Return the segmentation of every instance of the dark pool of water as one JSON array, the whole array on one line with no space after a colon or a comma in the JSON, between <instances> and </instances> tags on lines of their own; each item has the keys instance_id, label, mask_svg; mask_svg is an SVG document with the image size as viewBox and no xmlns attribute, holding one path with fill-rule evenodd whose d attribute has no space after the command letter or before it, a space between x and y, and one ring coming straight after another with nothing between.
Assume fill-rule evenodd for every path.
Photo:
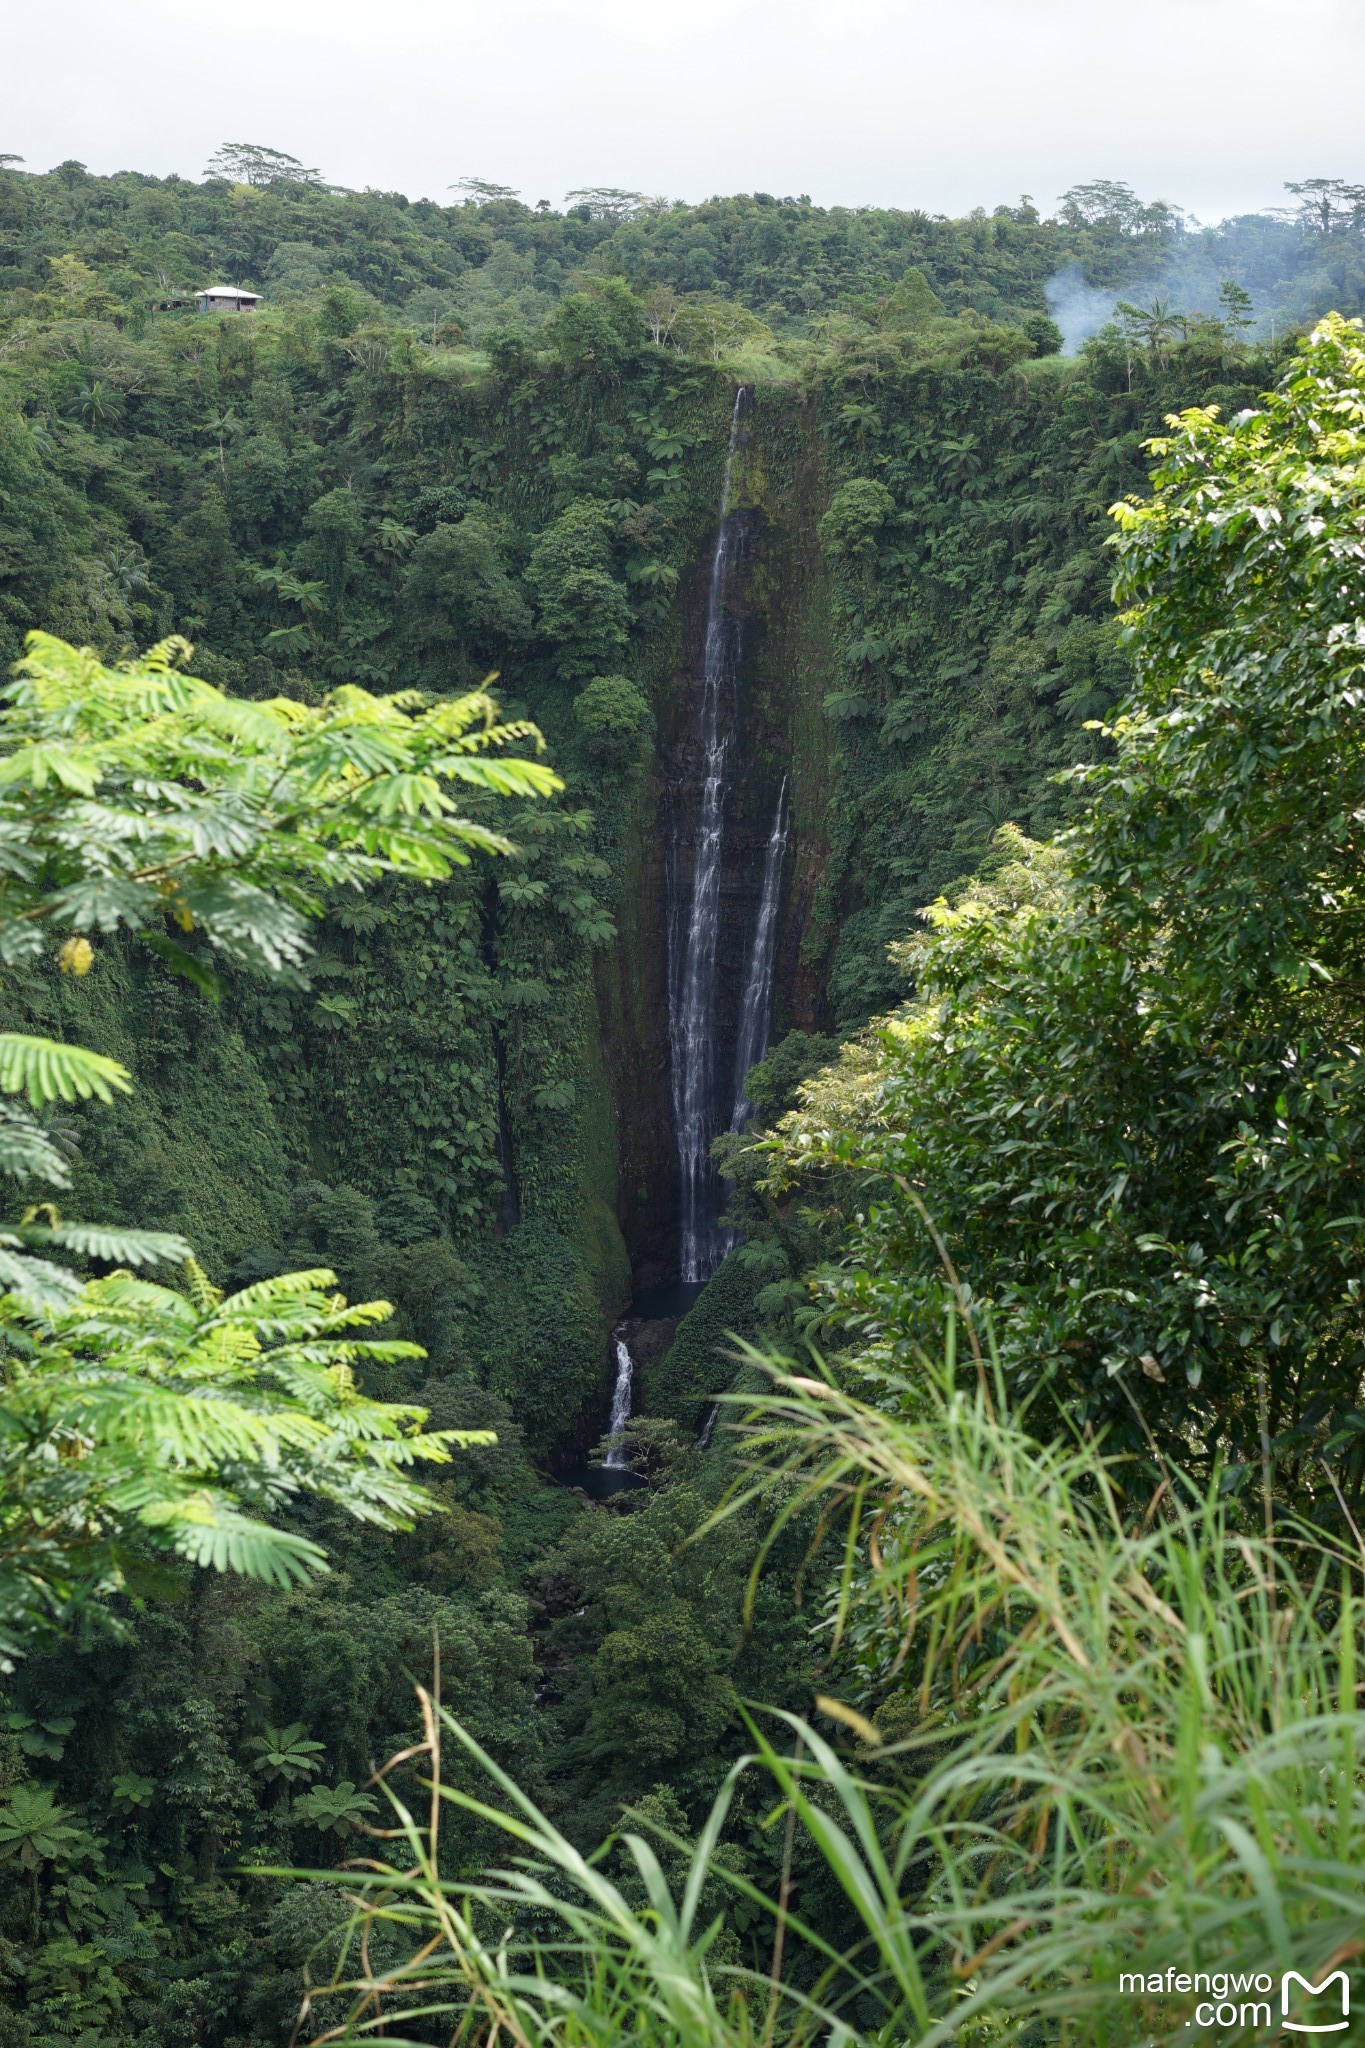
<instances>
[{"instance_id":1,"label":"dark pool of water","mask_svg":"<svg viewBox=\"0 0 1365 2048\"><path fill-rule=\"evenodd\" d=\"M646 1290L635 1295L630 1306L629 1315L643 1319L669 1319L680 1318L690 1310L703 1290L704 1282L679 1282L670 1286Z\"/></svg>"},{"instance_id":2,"label":"dark pool of water","mask_svg":"<svg viewBox=\"0 0 1365 2048\"><path fill-rule=\"evenodd\" d=\"M578 1465L565 1468L554 1475L559 1484L580 1488L593 1500L603 1500L623 1491L641 1488L647 1483L641 1476L628 1469L599 1466Z\"/></svg>"}]
</instances>

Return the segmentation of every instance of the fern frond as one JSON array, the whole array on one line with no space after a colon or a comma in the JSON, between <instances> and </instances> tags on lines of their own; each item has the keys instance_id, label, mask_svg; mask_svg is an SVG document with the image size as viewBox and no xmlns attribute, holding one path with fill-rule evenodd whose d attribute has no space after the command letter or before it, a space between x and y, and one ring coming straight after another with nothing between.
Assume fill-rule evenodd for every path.
<instances>
[{"instance_id":1,"label":"fern frond","mask_svg":"<svg viewBox=\"0 0 1365 2048\"><path fill-rule=\"evenodd\" d=\"M15 1105L0 1101L0 1174L19 1179L41 1178L58 1188L69 1188L70 1179L66 1161L41 1126Z\"/></svg>"},{"instance_id":2,"label":"fern frond","mask_svg":"<svg viewBox=\"0 0 1365 2048\"><path fill-rule=\"evenodd\" d=\"M25 1256L4 1246L15 1246L17 1241L10 1233L0 1240L0 1288L37 1308L68 1308L80 1292L81 1283L75 1275L44 1260Z\"/></svg>"},{"instance_id":3,"label":"fern frond","mask_svg":"<svg viewBox=\"0 0 1365 2048\"><path fill-rule=\"evenodd\" d=\"M63 1222L54 1228L31 1232L31 1241L48 1243L75 1252L79 1256L132 1265L166 1262L184 1263L190 1256L190 1247L184 1239L172 1233L127 1230L106 1226Z\"/></svg>"},{"instance_id":4,"label":"fern frond","mask_svg":"<svg viewBox=\"0 0 1365 2048\"><path fill-rule=\"evenodd\" d=\"M414 1459L429 1459L444 1462L449 1449L462 1450L474 1447L495 1447L500 1441L495 1431L480 1429L445 1429L397 1439L392 1447L392 1451Z\"/></svg>"},{"instance_id":5,"label":"fern frond","mask_svg":"<svg viewBox=\"0 0 1365 2048\"><path fill-rule=\"evenodd\" d=\"M187 1251L183 1262L188 1290L192 1301L202 1315L215 1309L223 1298L222 1290L211 1285L197 1258Z\"/></svg>"},{"instance_id":6,"label":"fern frond","mask_svg":"<svg viewBox=\"0 0 1365 2048\"><path fill-rule=\"evenodd\" d=\"M329 1338L319 1342L292 1343L269 1352L266 1361L272 1370L280 1374L296 1366L323 1366L350 1365L360 1361L388 1362L417 1359L425 1356L424 1348L407 1340L360 1340L347 1342Z\"/></svg>"},{"instance_id":7,"label":"fern frond","mask_svg":"<svg viewBox=\"0 0 1365 2048\"><path fill-rule=\"evenodd\" d=\"M417 1462L448 1463L453 1449L496 1445L498 1440L495 1432L449 1430L397 1436L388 1430L382 1433L357 1431L353 1439L359 1452L370 1460L376 1468L391 1470Z\"/></svg>"},{"instance_id":8,"label":"fern frond","mask_svg":"<svg viewBox=\"0 0 1365 2048\"><path fill-rule=\"evenodd\" d=\"M306 1270L265 1278L223 1299L218 1308L218 1320L247 1315L259 1317L260 1311L283 1302L303 1300L322 1306L336 1287L336 1274L328 1268Z\"/></svg>"},{"instance_id":9,"label":"fern frond","mask_svg":"<svg viewBox=\"0 0 1365 2048\"><path fill-rule=\"evenodd\" d=\"M172 1549L193 1563L220 1571L232 1571L283 1590L306 1583L313 1575L329 1570L325 1553L309 1539L241 1514L207 1492L167 1505L164 1511L149 1508L141 1518L146 1528L169 1535Z\"/></svg>"},{"instance_id":10,"label":"fern frond","mask_svg":"<svg viewBox=\"0 0 1365 2048\"><path fill-rule=\"evenodd\" d=\"M85 1048L22 1034L0 1032L0 1089L7 1093L25 1093L35 1110L52 1101L94 1097L111 1104L115 1092L131 1092L131 1076L119 1062Z\"/></svg>"},{"instance_id":11,"label":"fern frond","mask_svg":"<svg viewBox=\"0 0 1365 2048\"><path fill-rule=\"evenodd\" d=\"M127 1385L113 1380L91 1389L81 1406L99 1425L102 1440L111 1444L126 1443L145 1447L158 1463L201 1472L228 1461L277 1466L283 1449L317 1450L329 1434L323 1422L295 1411L258 1413L229 1398L217 1399L144 1382Z\"/></svg>"},{"instance_id":12,"label":"fern frond","mask_svg":"<svg viewBox=\"0 0 1365 2048\"><path fill-rule=\"evenodd\" d=\"M153 1327L158 1320L176 1331L178 1341L184 1341L179 1333L195 1327L198 1320L193 1304L175 1290L120 1272L116 1272L86 1283L81 1300L95 1316L104 1311L133 1320L145 1331L148 1326L141 1321L144 1316L150 1318Z\"/></svg>"}]
</instances>

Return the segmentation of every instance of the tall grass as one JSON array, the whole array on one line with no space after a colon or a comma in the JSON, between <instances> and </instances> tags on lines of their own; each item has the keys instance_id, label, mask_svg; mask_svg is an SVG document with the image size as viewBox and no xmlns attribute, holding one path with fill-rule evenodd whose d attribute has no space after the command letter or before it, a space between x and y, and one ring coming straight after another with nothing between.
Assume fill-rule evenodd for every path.
<instances>
[{"instance_id":1,"label":"tall grass","mask_svg":"<svg viewBox=\"0 0 1365 2048\"><path fill-rule=\"evenodd\" d=\"M340 1874L356 1906L350 1941L330 1979L305 2004L295 2040L412 2044L451 2039L577 2045L631 2040L727 2046L774 2038L779 2010L804 2003L751 1970L713 1971L710 1956L721 1923L701 1919L701 1903L743 1764L732 1770L691 1853L684 1882L674 1895L653 1846L634 1831L622 1836L648 1903L642 1910L601 1867L566 1838L424 1687L419 1689L425 1740L394 1759L382 1775L396 1825L382 1833L402 1844L397 1860L359 1859ZM440 1834L447 1803L491 1821L508 1836L509 1862L474 1882L452 1882L440 1875ZM487 1802L441 1781L441 1752L444 1741L456 1742L482 1767L490 1784ZM392 1787L392 1770L421 1757L430 1767L428 1811L416 1814ZM339 1990L351 2000L345 2017L316 2033L307 2028L313 2005L332 2006ZM755 1904L778 1908L744 1879L727 1872L728 1880ZM397 1946L402 1960L376 1969L370 1958Z\"/></svg>"},{"instance_id":2,"label":"tall grass","mask_svg":"<svg viewBox=\"0 0 1365 2048\"><path fill-rule=\"evenodd\" d=\"M1273 2038L1280 2011L1203 2028L1196 1995L1119 1993L1119 1976L1320 1976L1365 1954L1365 1717L1358 1707L1361 1563L1290 1527L1256 1535L1168 1471L1152 1494L1089 1440L1038 1443L1010 1407L987 1361L967 1388L951 1357L912 1383L865 1375L859 1390L788 1370L746 1419L750 1496L779 1480L780 1520L813 1508L842 1532L844 1564L831 1591L831 1694L808 1723L754 1715L752 1751L736 1763L673 1891L643 1834L623 1837L648 1902L643 1908L559 1833L453 1720L423 1695L432 1803L420 1818L391 1793L406 1868L378 1860L349 1872L362 1966L349 1977L350 2016L317 2039L553 2043L769 2044L784 2041L1135 2044ZM716 1860L738 1782L758 1772L841 1888L856 1938L836 1954L823 1933ZM509 1838L507 1866L470 1883L441 1879L435 1845L448 1801L493 1821ZM769 1917L774 1965L770 1973L727 1964L700 1906L707 1883L732 1887ZM440 1782L441 1740L460 1742L488 1774L487 1801ZM409 1960L384 1971L362 1965L376 1925L405 1936ZM822 1731L832 1724L855 1736L851 1755Z\"/></svg>"},{"instance_id":3,"label":"tall grass","mask_svg":"<svg viewBox=\"0 0 1365 2048\"><path fill-rule=\"evenodd\" d=\"M1226 1500L1201 1496L1168 1470L1151 1495L1089 1440L1037 1443L1009 1412L1004 1387L985 1370L966 1392L950 1363L913 1386L879 1374L871 1404L821 1380L788 1376L751 1432L754 1450L801 1481L785 1513L816 1500L848 1512L847 1558L867 1557L870 1570L845 1572L834 1624L855 1639L859 1613L877 1607L859 1662L869 1696L909 1692L918 1723L898 1744L868 1752L864 1782L893 1767L924 1773L912 1792L872 1793L903 1872L899 1903L940 1983L961 1986L949 2025L976 2015L1053 2022L1040 2038L1104 2043L1197 2041L1196 1998L1118 1999L1120 1974L1312 1974L1350 1962L1365 1949L1365 1719L1358 1706L1361 1559L1333 1553L1309 1532L1283 1528L1270 1540L1243 1530ZM922 2038L941 2039L944 2011Z\"/></svg>"}]
</instances>

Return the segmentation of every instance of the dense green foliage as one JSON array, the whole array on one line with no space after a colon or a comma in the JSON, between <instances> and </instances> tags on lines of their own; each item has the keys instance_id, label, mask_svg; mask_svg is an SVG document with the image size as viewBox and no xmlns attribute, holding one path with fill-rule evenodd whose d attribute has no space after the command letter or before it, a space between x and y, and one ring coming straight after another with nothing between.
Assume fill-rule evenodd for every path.
<instances>
[{"instance_id":1,"label":"dense green foliage","mask_svg":"<svg viewBox=\"0 0 1365 2048\"><path fill-rule=\"evenodd\" d=\"M825 1562L803 1562L826 1501L796 1476L701 1534L737 1470L727 1430L696 1440L736 1368L730 1334L792 1346L872 1306L912 1343L943 1299L917 1211L866 1196L889 1133L949 1157L943 1220L972 1289L993 1302L1007 1371L1063 1356L1056 1406L1113 1392L1101 1351L1157 1360L1155 1427L1200 1427L1256 1485L1262 1366L1280 1472L1350 1423L1349 1299L1309 1261L1288 1290L1308 1319L1275 1339L1255 1217L1210 1231L1208 1181L1189 1176L1159 1252L1134 1249L1180 1166L1141 1182L1109 1250L1137 1304L1070 1303L1075 1243L1014 1197L1012 1129L984 1195L945 1025L905 1017L815 1082L839 1041L920 978L919 1001L965 999L1057 911L1069 882L1047 840L1090 793L1052 775L1110 746L1089 731L1132 687L1131 655L1109 605L1108 503L1149 489L1142 445L1173 408L1254 404L1297 316L1359 303L1360 224L1340 191L1306 219L1195 232L1116 187L1080 188L1051 223L1026 204L962 223L752 196L683 209L589 195L563 215L496 196L453 207L332 191L288 166L239 163L240 182L0 174L0 655L12 662L35 627L87 647L69 703L95 709L136 647L183 634L203 683L184 698L203 750L332 735L369 692L421 691L437 726L488 679L507 719L543 730L562 790L470 789L460 815L512 851L445 876L293 871L274 790L234 851L244 883L290 880L320 913L298 981L216 928L212 847L178 918L174 892L90 918L91 951L16 957L2 979L7 1030L76 1047L103 1091L55 1091L25 1119L33 1181L11 1208L14 1236L69 1228L25 1213L55 1162L64 1204L107 1236L62 1249L107 1267L135 1225L196 1247L221 1308L155 1295L170 1322L243 1318L289 1272L329 1270L348 1299L394 1305L363 1370L365 1398L427 1411L432 1432L496 1432L428 1480L442 1510L409 1529L355 1529L326 1497L256 1503L331 1574L293 1589L217 1580L144 1547L122 1560L121 1637L42 1645L12 1675L0 1748L0 2042L261 2048L287 2039L310 1951L331 1971L335 1894L242 1875L242 1864L332 1865L354 1849L372 1767L423 1735L412 1691L440 1642L443 1703L579 1851L596 1846L630 1802L674 1837L660 1854L676 1876L744 1742L743 1698L807 1713L819 1684L904 1731L870 1606L847 1625L858 1657L830 1664ZM607 1331L628 1304L639 1192L622 1176L621 1075L639 1057L664 934L641 923L661 828L660 766L689 658L737 380L754 390L744 485L762 760L792 774L803 992L779 988L777 1044L748 1088L761 1120L824 1118L820 1173L799 1196L765 1187L769 1156L730 1142L747 1242L647 1358L627 1455L646 1485L596 1506L548 1481L606 1423ZM1259 1215L1287 1188L1319 1234L1347 1042L1330 992L1305 1002L1289 960L1269 971L1254 928L1234 999L1214 976L1189 1016L1210 1085L1257 1031ZM722 1961L766 1978L784 1867L805 1920L837 1945L854 1937L850 1905L809 1832L771 1825L771 1783L742 1772L719 1860L759 1896L704 1889ZM1285 945L1339 973L1350 905L1306 910L1302 876L1337 846L1330 803L1314 839L1268 838ZM1320 673L1309 645L1260 736L1286 764L1229 825L1254 851L1311 767L1284 744ZM1216 728L1139 825L1179 873L1203 855L1201 762L1228 780ZM1124 316L1060 359L1046 286L1072 270L1101 292L1209 317ZM1118 744L1148 762L1212 573L1203 562ZM1148 1321L1190 1286L1192 1238L1236 1295L1218 1335ZM1169 872L1151 897L1115 871L1154 982L1181 930ZM142 833L187 833L185 756L116 807ZM500 1821L465 1807L447 1823L439 1867L452 1880L494 1853ZM1332 1103L1295 1069L1286 1164L1265 1076L1310 1034ZM198 316L183 298L219 274L264 291L254 316ZM1099 1158L1140 1072L1126 1041L1086 1140ZM1231 1095L1198 1138L1203 1168L1230 1173ZM1020 984L1022 1065L1057 1020ZM887 954L940 892L957 906L931 937ZM1100 1182L1070 1156L1081 1254ZM1216 288L1231 273L1253 286L1259 341ZM79 858L117 876L123 840L86 831ZM1296 647L1292 591L1274 557L1275 633ZM610 1868L628 1914L648 1879L620 1850ZM812 1295L809 1273L837 1244L854 1263ZM1352 1236L1335 1232L1325 1267L1349 1286ZM1216 470L1223 428L1181 430ZM794 1940L793 1991L810 1991L819 1968ZM798 1502L746 1597L766 1528ZM25 809L37 829L54 785L29 779ZM403 828L435 829L415 783ZM1187 1392L1186 1351L1205 1346L1204 1385ZM1194 1139L1160 1097L1171 1148ZM416 1800L419 1758L389 1780ZM1306 728L1334 765L1332 723ZM1193 973L1208 927L1182 935ZM1328 1450L1349 1489L1350 1444Z\"/></svg>"},{"instance_id":2,"label":"dense green foliage","mask_svg":"<svg viewBox=\"0 0 1365 2048\"><path fill-rule=\"evenodd\" d=\"M1360 706L1365 358L1358 327L1325 321L1260 406L1229 422L1188 410L1159 447L1153 500L1117 506L1119 574L1137 675L1077 825L1051 848L1006 830L999 869L928 912L930 931L898 949L917 996L802 1090L772 1139L729 1147L750 1194L814 1193L839 1258L811 1282L829 1354L765 1361L779 1384L744 1417L750 1468L722 1506L720 1528L761 1506L772 1521L753 1585L803 1517L840 1530L841 1561L818 1564L828 1654L818 1712L857 1745L845 1754L810 1720L762 1716L694 1840L658 1808L629 1815L635 1891L583 1856L448 1715L443 1724L496 1787L517 1855L473 1882L444 1873L435 1848L443 1808L471 1810L458 1779L422 1814L390 1787L407 1856L362 1878L362 1921L398 1910L409 1946L334 1970L356 2017L415 2015L539 2041L816 2039L1136 2044L1279 2038L1281 1972L1327 1994L1306 2026L1336 2029L1358 1971L1365 1809L1360 1783L1360 1389L1354 922L1359 866L1355 732ZM793 1855L775 1887L734 1855L734 1817L754 1783L774 1786ZM724 1269L755 1258L782 1225L756 1211L752 1241ZM424 1748L439 1776L442 1718L424 1698ZM777 1091L797 1064L788 1041L759 1083Z\"/></svg>"},{"instance_id":3,"label":"dense green foliage","mask_svg":"<svg viewBox=\"0 0 1365 2048\"><path fill-rule=\"evenodd\" d=\"M583 274L624 277L653 303L653 320L669 333L679 317L675 299L696 300L702 347L716 330L717 308L744 308L778 332L799 333L830 314L883 307L906 277L920 272L952 313L971 309L992 319L1046 314L1048 282L1061 276L1063 300L1088 287L1104 295L1159 300L1179 314L1217 315L1224 279L1250 292L1255 317L1288 326L1359 298L1365 271L1359 190L1332 179L1297 184L1298 218L1250 215L1201 230L1165 201L1143 202L1123 183L1097 179L1064 194L1055 218L1043 218L1029 199L956 221L914 210L814 207L806 196L738 195L691 205L629 193L572 195L564 213L491 188L470 189L459 204L329 187L274 151L265 169L222 153L205 183L126 172L99 178L71 160L43 175L0 169L0 285L14 314L140 317L223 277L282 301L329 293L357 310L401 307L406 324L440 342L535 332ZM722 311L721 333L743 332Z\"/></svg>"},{"instance_id":4,"label":"dense green foliage","mask_svg":"<svg viewBox=\"0 0 1365 2048\"><path fill-rule=\"evenodd\" d=\"M444 1462L461 1432L421 1433L422 1410L364 1398L355 1369L424 1355L417 1346L348 1334L389 1317L387 1302L347 1308L324 1269L257 1285L223 1303L174 1235L71 1223L48 1202L30 1208L3 1239L5 1354L0 1645L7 1669L46 1630L109 1615L108 1597L135 1582L137 1551L162 1549L285 1586L325 1564L318 1545L272 1524L295 1495L312 1492L379 1528L401 1528L433 1504L402 1468L420 1460ZM166 937L167 924L200 938L232 965L305 986L306 920L321 915L323 893L399 874L432 886L480 851L508 852L508 842L457 813L446 783L496 797L546 795L561 785L543 763L498 753L512 739L539 741L533 726L500 727L487 698L376 698L351 685L312 709L284 699L248 706L172 666L190 648L173 640L115 669L36 631L0 715L0 957L12 966L41 960L62 928L57 967L82 977L95 965L90 935L129 931L210 994L222 984L203 956ZM0 1086L27 1097L28 1109L8 1104L0 1132L0 1168L13 1179L67 1186L67 1163L37 1116L56 1102L114 1098L131 1087L126 1069L105 1054L24 1033L0 1034ZM109 1263L184 1263L191 1299L118 1273L87 1284L38 1250Z\"/></svg>"},{"instance_id":5,"label":"dense green foliage","mask_svg":"<svg viewBox=\"0 0 1365 2048\"><path fill-rule=\"evenodd\" d=\"M905 934L920 906L981 861L993 829L1009 819L1044 838L1065 820L1066 798L1053 779L1088 743L1077 728L1114 708L1130 674L1108 603L1107 505L1145 486L1140 444L1194 387L1227 414L1250 402L1268 365L1226 345L1191 344L1166 367L1151 358L1131 391L1107 345L1096 346L1072 374L1050 364L1003 374L987 340L921 364L839 361L821 388L830 438L849 477L834 494L820 531L831 569L840 676L824 705L839 737L839 783L830 812L831 859L823 879L816 934L831 947L831 993L840 1019L856 1022L896 993L885 947Z\"/></svg>"},{"instance_id":6,"label":"dense green foliage","mask_svg":"<svg viewBox=\"0 0 1365 2048\"><path fill-rule=\"evenodd\" d=\"M424 1705L424 1735L443 1797L418 1805L387 1784L404 1856L350 1877L372 1940L331 1961L315 2011L377 2021L406 2043L432 2038L422 2015L547 2045L622 2038L723 2048L765 2037L865 2041L1173 2048L1192 2039L1279 2039L1281 1971L1316 1985L1357 1957L1365 1819L1358 1770L1365 1723L1354 1684L1364 1643L1355 1557L1258 1541L1216 1500L1133 1501L1124 1464L1085 1439L1043 1445L1011 1409L1003 1376L985 1371L964 1390L950 1347L945 1361L916 1360L910 1379L859 1358L861 1398L823 1379L794 1374L748 1419L758 1484L769 1500L852 1519L855 1567L831 1593L828 1617L841 1696L817 1700L823 1724L763 1713L695 1836L645 1801L629 1813L616 1865L589 1862L453 1718ZM499 1866L475 1880L445 1876L437 1843L472 1801L451 1756L476 1758L506 1837ZM736 1850L737 1822L757 1793L791 1816L792 1858L776 1884ZM1339 1983L1297 2010L1331 2026L1343 2009ZM762 1930L746 1956L734 1927ZM399 1922L402 1942L375 1940Z\"/></svg>"},{"instance_id":7,"label":"dense green foliage","mask_svg":"<svg viewBox=\"0 0 1365 2048\"><path fill-rule=\"evenodd\" d=\"M17 1290L0 1300L7 1355L3 1433L3 1574L0 1578L0 1640L7 1657L24 1655L44 1633L72 1626L73 1613L137 1588L144 1557L161 1550L286 1587L326 1564L319 1545L274 1521L302 1494L314 1494L379 1528L410 1528L412 1515L435 1504L404 1468L417 1462L446 1462L452 1445L487 1440L487 1433L419 1432L422 1409L367 1400L356 1385L356 1369L421 1354L417 1346L352 1334L388 1318L387 1302L349 1308L329 1290L332 1276L324 1271L266 1280L224 1301L193 1278L192 1297L118 1273L88 1283L73 1299L34 1303ZM89 1233L84 1249L112 1260L124 1250L115 1234Z\"/></svg>"},{"instance_id":8,"label":"dense green foliage","mask_svg":"<svg viewBox=\"0 0 1365 2048\"><path fill-rule=\"evenodd\" d=\"M249 706L175 669L193 650L173 640L114 670L44 634L34 633L6 696L0 779L0 957L8 967L43 957L52 924L88 943L61 963L83 973L92 962L87 935L131 931L192 979L218 989L211 967L164 935L167 922L201 937L228 964L296 984L309 951L305 920L319 916L325 895L398 874L431 885L469 863L469 848L507 854L510 842L459 813L447 782L502 796L544 796L562 787L551 769L538 761L498 755L508 741L540 740L531 725L499 726L492 700L478 696L424 704L416 694L380 699L353 687L335 691L316 709L282 698Z\"/></svg>"},{"instance_id":9,"label":"dense green foliage","mask_svg":"<svg viewBox=\"0 0 1365 2048\"><path fill-rule=\"evenodd\" d=\"M1339 1461L1346 1495L1359 1498L1361 1266L1355 908L1360 865L1354 714L1359 697L1362 399L1365 359L1356 330L1327 321L1263 407L1224 423L1209 410L1188 411L1158 448L1157 499L1120 508L1119 585L1137 652L1137 689L1113 728L1114 758L1078 773L1094 808L1041 873L933 913L934 936L902 950L919 998L889 1029L869 1128L840 1127L839 1095L789 1114L790 1151L878 1177L847 1281L835 1285L893 1358L938 1324L945 1285L940 1252L918 1213L926 1205L963 1284L994 1314L1007 1368L1031 1384L1043 1375L1084 1414L1131 1423L1134 1387L1181 1459L1234 1458L1225 1486L1259 1471L1263 1451L1319 1493L1324 1452Z\"/></svg>"}]
</instances>

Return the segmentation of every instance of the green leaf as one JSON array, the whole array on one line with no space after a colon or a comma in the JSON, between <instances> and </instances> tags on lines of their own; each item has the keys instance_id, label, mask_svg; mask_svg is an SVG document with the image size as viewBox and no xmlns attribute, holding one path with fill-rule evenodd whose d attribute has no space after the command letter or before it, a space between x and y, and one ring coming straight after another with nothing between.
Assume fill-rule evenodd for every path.
<instances>
[{"instance_id":1,"label":"green leaf","mask_svg":"<svg viewBox=\"0 0 1365 2048\"><path fill-rule=\"evenodd\" d=\"M73 1251L82 1257L133 1265L170 1262L182 1264L193 1255L186 1240L173 1233L119 1229L107 1226L63 1222L52 1229L33 1233L35 1240L48 1242Z\"/></svg>"},{"instance_id":2,"label":"green leaf","mask_svg":"<svg viewBox=\"0 0 1365 2048\"><path fill-rule=\"evenodd\" d=\"M95 1098L110 1104L116 1092L130 1093L133 1081L125 1068L118 1061L80 1047L15 1033L0 1033L0 1090L10 1093L24 1092L35 1109L42 1109L48 1102Z\"/></svg>"},{"instance_id":3,"label":"green leaf","mask_svg":"<svg viewBox=\"0 0 1365 2048\"><path fill-rule=\"evenodd\" d=\"M314 1574L329 1570L325 1553L317 1544L293 1532L275 1528L216 1504L206 1509L197 1504L175 1520L174 1549L193 1563L220 1571L232 1571L283 1590L306 1583Z\"/></svg>"}]
</instances>

